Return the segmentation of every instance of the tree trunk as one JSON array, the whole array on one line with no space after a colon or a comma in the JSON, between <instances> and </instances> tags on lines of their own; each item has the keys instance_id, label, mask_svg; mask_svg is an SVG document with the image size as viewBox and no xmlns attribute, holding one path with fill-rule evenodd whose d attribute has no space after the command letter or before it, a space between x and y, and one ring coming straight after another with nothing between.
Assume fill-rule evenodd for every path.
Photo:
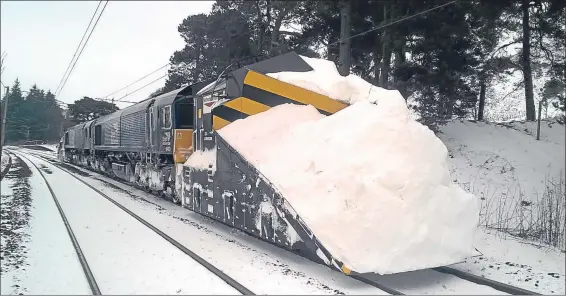
<instances>
[{"instance_id":1,"label":"tree trunk","mask_svg":"<svg viewBox=\"0 0 566 296\"><path fill-rule=\"evenodd\" d=\"M374 83L375 85L379 85L380 71L381 67L380 65L381 57L379 47L380 46L376 45L373 56L374 68Z\"/></svg>"},{"instance_id":2,"label":"tree trunk","mask_svg":"<svg viewBox=\"0 0 566 296\"><path fill-rule=\"evenodd\" d=\"M532 75L532 71L530 61L530 39L529 16L529 0L522 0L522 5L523 19L522 23L523 35L522 69L524 78L525 86L526 117L527 121L535 121L535 110L534 97Z\"/></svg>"},{"instance_id":3,"label":"tree trunk","mask_svg":"<svg viewBox=\"0 0 566 296\"><path fill-rule=\"evenodd\" d=\"M480 89L479 104L477 114L477 120L479 121L483 121L484 119L485 100L486 98L486 88L485 77L481 77L483 78L480 78Z\"/></svg>"},{"instance_id":4,"label":"tree trunk","mask_svg":"<svg viewBox=\"0 0 566 296\"><path fill-rule=\"evenodd\" d=\"M196 83L202 80L201 79L200 77L202 72L201 57L202 46L199 44L197 44L197 52L195 60L195 68L193 73L194 77L193 76L194 81L189 81L190 84Z\"/></svg>"},{"instance_id":5,"label":"tree trunk","mask_svg":"<svg viewBox=\"0 0 566 296\"><path fill-rule=\"evenodd\" d=\"M405 38L402 36L398 36L394 43L394 59L395 57L394 69L398 69L404 65L406 61L405 54ZM403 97L407 100L407 82L398 77L394 76L394 84L396 89L400 92Z\"/></svg>"},{"instance_id":6,"label":"tree trunk","mask_svg":"<svg viewBox=\"0 0 566 296\"><path fill-rule=\"evenodd\" d=\"M350 46L351 42L350 37L350 28L351 8L351 4L350 0L342 1L342 5L340 14L341 16L341 31L340 35L341 43L340 41L339 64L339 71L342 76L347 76L350 72L351 63L350 56Z\"/></svg>"},{"instance_id":7,"label":"tree trunk","mask_svg":"<svg viewBox=\"0 0 566 296\"><path fill-rule=\"evenodd\" d=\"M335 62L334 61L336 60L336 56L334 51L332 47L333 46L326 46L327 48L327 60Z\"/></svg>"},{"instance_id":8,"label":"tree trunk","mask_svg":"<svg viewBox=\"0 0 566 296\"><path fill-rule=\"evenodd\" d=\"M383 55L382 68L380 77L380 81L379 85L384 88L388 88L388 83L390 67L391 57L390 35L387 28L384 28L382 38L383 38L382 45L382 57ZM390 5L389 1L384 3L384 23L387 23L388 19L388 10L390 9Z\"/></svg>"},{"instance_id":9,"label":"tree trunk","mask_svg":"<svg viewBox=\"0 0 566 296\"><path fill-rule=\"evenodd\" d=\"M288 9L284 9L282 10L281 10L275 22L274 27L271 33L270 53L273 57L274 55L281 54L280 53L278 49L281 48L279 41L280 34L280 30L282 23L283 19L285 18L288 13Z\"/></svg>"},{"instance_id":10,"label":"tree trunk","mask_svg":"<svg viewBox=\"0 0 566 296\"><path fill-rule=\"evenodd\" d=\"M263 47L265 27L264 22L263 16L260 5L260 1L256 2L255 8L257 9L257 20L256 24L258 29L257 36L258 34L257 47L257 52L256 54L258 55L263 53Z\"/></svg>"}]
</instances>

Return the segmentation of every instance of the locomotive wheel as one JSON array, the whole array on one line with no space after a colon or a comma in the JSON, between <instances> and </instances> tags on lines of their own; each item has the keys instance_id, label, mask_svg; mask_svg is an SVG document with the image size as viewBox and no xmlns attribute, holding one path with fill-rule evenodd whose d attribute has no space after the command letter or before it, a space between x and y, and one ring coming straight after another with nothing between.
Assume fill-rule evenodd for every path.
<instances>
[{"instance_id":1,"label":"locomotive wheel","mask_svg":"<svg viewBox=\"0 0 566 296\"><path fill-rule=\"evenodd\" d=\"M181 204L181 200L179 196L175 193L173 192L171 196L171 199L174 204L179 205Z\"/></svg>"}]
</instances>

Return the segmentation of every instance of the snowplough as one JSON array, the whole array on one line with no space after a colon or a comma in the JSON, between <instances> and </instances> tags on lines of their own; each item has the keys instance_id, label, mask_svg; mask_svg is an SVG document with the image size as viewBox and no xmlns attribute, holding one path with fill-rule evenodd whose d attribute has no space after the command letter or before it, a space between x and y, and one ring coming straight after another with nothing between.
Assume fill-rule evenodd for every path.
<instances>
[{"instance_id":1,"label":"snowplough","mask_svg":"<svg viewBox=\"0 0 566 296\"><path fill-rule=\"evenodd\" d=\"M455 263L465 255L458 251L444 257L431 254L431 258L415 260L423 262L414 264L410 262L396 264L391 262L376 265L361 263L365 258L348 260L360 255L347 254L370 252L368 248L356 250L351 246L362 245L361 236L372 237L372 232L351 237L352 242L341 244L340 240L349 239L336 231L334 237L332 230L319 234L306 221L314 218L301 216L288 196L284 195L277 180L273 180L252 161L254 155L241 151L221 133L227 126L287 104L313 106L320 114L330 117L350 106L345 99L341 101L324 94L277 79L278 75L273 73L295 73L299 76L315 71L306 58L290 52L232 71L203 88L194 96L195 120L192 143L194 151L184 166L182 193L182 206L300 255L346 274L371 272L380 273L394 273ZM352 223L348 232L357 232L353 217L333 225L345 225ZM342 211L331 214L336 221L348 214ZM314 89L307 81L299 81L301 85ZM474 216L473 206L460 211L471 211L470 218ZM244 135L253 131L243 128L239 131ZM380 255L368 255L367 260L372 260ZM326 202L322 196L320 207ZM363 217L358 217L359 222L363 224ZM393 220L390 228L396 229ZM471 240L464 238L464 245ZM401 219L412 219L409 217L397 217ZM346 264L341 258L352 262ZM345 154L335 157L349 157ZM322 229L319 222L316 229ZM413 258L407 254L407 261ZM325 244L331 245L332 252ZM318 136L313 133L312 140ZM325 239L318 239L321 234Z\"/></svg>"}]
</instances>

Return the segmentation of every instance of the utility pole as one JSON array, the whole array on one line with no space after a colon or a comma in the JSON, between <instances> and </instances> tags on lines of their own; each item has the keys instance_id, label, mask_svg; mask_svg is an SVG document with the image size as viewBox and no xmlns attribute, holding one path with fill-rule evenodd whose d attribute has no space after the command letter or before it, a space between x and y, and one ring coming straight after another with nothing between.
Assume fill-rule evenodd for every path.
<instances>
[{"instance_id":1,"label":"utility pole","mask_svg":"<svg viewBox=\"0 0 566 296\"><path fill-rule=\"evenodd\" d=\"M5 86L6 91L5 92L4 100L2 110L2 119L1 126L0 145L0 153L1 155L2 151L4 144L5 139L6 123L7 112L9 95L8 96L9 87Z\"/></svg>"}]
</instances>

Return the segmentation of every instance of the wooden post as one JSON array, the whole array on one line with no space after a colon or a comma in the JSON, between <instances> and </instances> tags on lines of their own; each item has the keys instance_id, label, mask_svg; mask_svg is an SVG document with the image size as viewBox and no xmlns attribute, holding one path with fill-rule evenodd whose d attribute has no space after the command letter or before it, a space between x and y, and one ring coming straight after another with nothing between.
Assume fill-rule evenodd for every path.
<instances>
[{"instance_id":1,"label":"wooden post","mask_svg":"<svg viewBox=\"0 0 566 296\"><path fill-rule=\"evenodd\" d=\"M538 115L537 130L537 135L536 140L540 140L540 130L541 118L542 104L542 100L540 100L539 103Z\"/></svg>"},{"instance_id":2,"label":"wooden post","mask_svg":"<svg viewBox=\"0 0 566 296\"><path fill-rule=\"evenodd\" d=\"M8 85L4 88L6 89L5 94L5 98L3 103L2 112L1 132L0 137L0 153L1 155L2 151L4 144L5 139L6 121L8 104L9 94L8 95L9 89Z\"/></svg>"}]
</instances>

